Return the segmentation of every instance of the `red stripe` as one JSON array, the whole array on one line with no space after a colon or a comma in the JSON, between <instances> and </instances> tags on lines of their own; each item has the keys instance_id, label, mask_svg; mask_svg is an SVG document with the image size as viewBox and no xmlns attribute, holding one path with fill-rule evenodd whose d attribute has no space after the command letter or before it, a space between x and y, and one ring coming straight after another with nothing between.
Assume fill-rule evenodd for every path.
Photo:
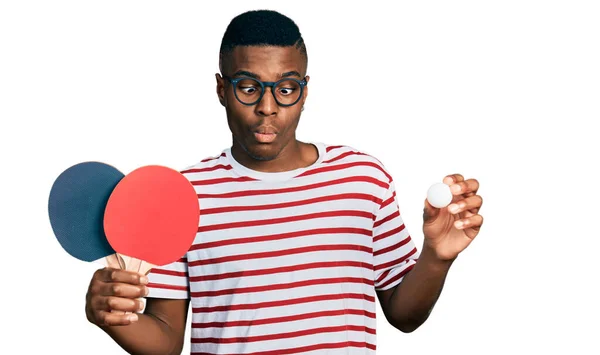
<instances>
[{"instance_id":1,"label":"red stripe","mask_svg":"<svg viewBox=\"0 0 600 355\"><path fill-rule=\"evenodd\" d=\"M411 241L411 237L407 236L406 238L395 244L375 251L372 255L376 256L387 253L388 252L397 250L397 249Z\"/></svg>"},{"instance_id":2,"label":"red stripe","mask_svg":"<svg viewBox=\"0 0 600 355\"><path fill-rule=\"evenodd\" d=\"M402 225L394 229L374 237L373 242L377 242L380 240L395 234L400 232L405 229L405 225L403 223Z\"/></svg>"},{"instance_id":3,"label":"red stripe","mask_svg":"<svg viewBox=\"0 0 600 355\"><path fill-rule=\"evenodd\" d=\"M343 145L339 145L335 146L327 146L326 148L326 152L330 152L332 150L344 147Z\"/></svg>"},{"instance_id":4,"label":"red stripe","mask_svg":"<svg viewBox=\"0 0 600 355\"><path fill-rule=\"evenodd\" d=\"M198 233L217 230L237 228L285 223L320 218L353 216L373 219L376 217L371 213L363 211L345 210L339 211L331 211L323 212L301 215L260 220L245 221L201 226L198 229Z\"/></svg>"},{"instance_id":5,"label":"red stripe","mask_svg":"<svg viewBox=\"0 0 600 355\"><path fill-rule=\"evenodd\" d=\"M297 176L300 177L307 176L319 173L339 170L343 170L349 168L360 166L368 166L373 167L379 170L388 178L388 182L391 183L393 178L379 165L375 163L371 162L367 162L359 161L360 162L355 162L326 166L318 168L313 169L305 172Z\"/></svg>"},{"instance_id":6,"label":"red stripe","mask_svg":"<svg viewBox=\"0 0 600 355\"><path fill-rule=\"evenodd\" d=\"M374 285L373 280L363 278L347 277L341 277L339 278L332 278L307 280L289 283L277 284L260 286L246 287L242 287L230 289L226 289L211 291L199 291L191 292L191 297L212 297L226 295L248 293L262 292L280 290L287 290L300 287L331 284L348 283L362 283L370 286Z\"/></svg>"},{"instance_id":7,"label":"red stripe","mask_svg":"<svg viewBox=\"0 0 600 355\"><path fill-rule=\"evenodd\" d=\"M363 155L363 156L368 155L360 152L351 151L347 151L349 152L346 152L326 161L323 161L323 163L330 163L344 158L351 155Z\"/></svg>"},{"instance_id":8,"label":"red stripe","mask_svg":"<svg viewBox=\"0 0 600 355\"><path fill-rule=\"evenodd\" d=\"M185 277L189 276L187 272L182 272L178 271L168 270L157 268L153 268L150 273L155 274L167 275L172 276Z\"/></svg>"},{"instance_id":9,"label":"red stripe","mask_svg":"<svg viewBox=\"0 0 600 355\"><path fill-rule=\"evenodd\" d=\"M257 270L249 270L219 274L194 276L190 277L190 282L201 282L206 281L221 280L229 278L235 278L252 276L267 275L282 273L320 268L341 267L360 267L373 270L373 265L368 263L353 261L332 261L328 262L319 262L297 265Z\"/></svg>"},{"instance_id":10,"label":"red stripe","mask_svg":"<svg viewBox=\"0 0 600 355\"><path fill-rule=\"evenodd\" d=\"M279 323L290 322L301 320L312 319L321 317L325 317L347 315L360 315L375 319L376 319L376 314L368 311L356 309L344 309L340 310L333 310L316 312L287 316L262 319L257 319L223 322L192 323L192 328L206 328L217 327L222 328L227 327L250 326L254 326Z\"/></svg>"},{"instance_id":11,"label":"red stripe","mask_svg":"<svg viewBox=\"0 0 600 355\"><path fill-rule=\"evenodd\" d=\"M401 272L390 279L380 286L377 288L384 288L403 277L411 270L412 270L415 265L416 264L411 264L405 269Z\"/></svg>"},{"instance_id":12,"label":"red stripe","mask_svg":"<svg viewBox=\"0 0 600 355\"><path fill-rule=\"evenodd\" d=\"M188 291L188 287L186 286L171 285L165 284L153 283L149 283L148 282L147 287L151 288L160 289L179 290L180 291Z\"/></svg>"},{"instance_id":13,"label":"red stripe","mask_svg":"<svg viewBox=\"0 0 600 355\"><path fill-rule=\"evenodd\" d=\"M225 157L225 152L223 152L223 153L216 157L212 157L201 160L202 163L207 162L213 160L219 159L221 157Z\"/></svg>"},{"instance_id":14,"label":"red stripe","mask_svg":"<svg viewBox=\"0 0 600 355\"><path fill-rule=\"evenodd\" d=\"M203 168L194 168L182 171L181 173L183 174L188 173L195 173L213 171L222 169L227 170L231 170L233 166L229 165L225 165L219 164L214 166Z\"/></svg>"},{"instance_id":15,"label":"red stripe","mask_svg":"<svg viewBox=\"0 0 600 355\"><path fill-rule=\"evenodd\" d=\"M303 353L311 351L327 349L333 349L353 347L358 348L368 348L372 350L376 350L376 345L364 342L345 341L347 342L333 343L328 343L318 344L293 348L281 349L248 353L245 355L288 355L292 354ZM216 355L216 353L198 352L191 352L191 355ZM238 353L232 353L230 354L220 354L223 355L238 355Z\"/></svg>"},{"instance_id":16,"label":"red stripe","mask_svg":"<svg viewBox=\"0 0 600 355\"><path fill-rule=\"evenodd\" d=\"M413 250L404 256L395 260L383 264L377 265L375 267L375 271L377 271L383 269L390 268L401 264L402 263L411 256L415 254L417 251L416 247L415 249L414 247Z\"/></svg>"},{"instance_id":17,"label":"red stripe","mask_svg":"<svg viewBox=\"0 0 600 355\"><path fill-rule=\"evenodd\" d=\"M225 246L230 245L252 243L257 242L274 241L312 235L331 234L361 234L367 236L372 236L372 232L371 230L356 228L321 228L317 229L313 229L284 233L262 236L228 239L211 242L196 244L189 248L190 251Z\"/></svg>"},{"instance_id":18,"label":"red stripe","mask_svg":"<svg viewBox=\"0 0 600 355\"><path fill-rule=\"evenodd\" d=\"M196 186L200 186L211 185L230 182L242 182L255 181L257 180L250 177L242 176L244 177L228 177L211 179L203 180L197 180L191 181L191 184Z\"/></svg>"},{"instance_id":19,"label":"red stripe","mask_svg":"<svg viewBox=\"0 0 600 355\"><path fill-rule=\"evenodd\" d=\"M372 303L376 302L373 296L364 294L346 293L337 293L335 294L322 295L316 296L304 297L293 299L282 300L256 303L252 304L240 304L219 306L207 307L192 307L192 313L225 312L239 310L252 310L266 308L278 307L309 303L324 301L346 299L354 299L365 300Z\"/></svg>"},{"instance_id":20,"label":"red stripe","mask_svg":"<svg viewBox=\"0 0 600 355\"><path fill-rule=\"evenodd\" d=\"M385 279L388 276L392 269L389 269L385 271L376 279L376 283L378 283Z\"/></svg>"},{"instance_id":21,"label":"red stripe","mask_svg":"<svg viewBox=\"0 0 600 355\"><path fill-rule=\"evenodd\" d=\"M380 207L380 209L382 209L386 207L393 202L396 196L396 192L394 191L393 195L382 203Z\"/></svg>"},{"instance_id":22,"label":"red stripe","mask_svg":"<svg viewBox=\"0 0 600 355\"><path fill-rule=\"evenodd\" d=\"M200 259L189 262L189 267L193 267L201 265L207 265L228 262L234 261L258 259L262 258L279 257L289 255L299 254L311 252L328 251L350 250L355 251L360 251L368 253L372 253L372 248L361 245L346 244L344 245L316 245L305 247L301 247L289 249L255 253L248 254L232 255L209 259Z\"/></svg>"},{"instance_id":23,"label":"red stripe","mask_svg":"<svg viewBox=\"0 0 600 355\"><path fill-rule=\"evenodd\" d=\"M323 196L304 200L294 201L282 203L263 205L237 206L232 206L216 208L201 209L201 215L206 215L210 214L231 212L246 211L268 210L300 206L321 202L348 199L355 199L371 201L380 205L382 200L372 195L359 193L346 193L335 195Z\"/></svg>"},{"instance_id":24,"label":"red stripe","mask_svg":"<svg viewBox=\"0 0 600 355\"><path fill-rule=\"evenodd\" d=\"M284 339L299 337L323 333L330 333L348 331L360 331L375 335L375 329L364 326L352 325L342 325L340 326L325 327L301 330L292 332L243 337L225 338L222 337L218 338L210 337L196 338L192 338L190 342L195 344L202 343L230 344L235 343L246 343L264 341Z\"/></svg>"},{"instance_id":25,"label":"red stripe","mask_svg":"<svg viewBox=\"0 0 600 355\"><path fill-rule=\"evenodd\" d=\"M183 257L181 258L176 262L178 262L187 263L188 259L187 261L187 257Z\"/></svg>"},{"instance_id":26,"label":"red stripe","mask_svg":"<svg viewBox=\"0 0 600 355\"><path fill-rule=\"evenodd\" d=\"M390 215L389 215L381 220L374 223L374 228L376 228L388 221L400 216L399 211L400 210L396 210L396 212L395 212Z\"/></svg>"},{"instance_id":27,"label":"red stripe","mask_svg":"<svg viewBox=\"0 0 600 355\"><path fill-rule=\"evenodd\" d=\"M362 182L371 183L387 189L389 184L368 176L355 176L323 182L313 184L294 187L277 189L255 190L237 191L228 193L216 194L197 194L198 198L230 198L251 196L260 195L269 195L283 193L297 192L335 185L353 182Z\"/></svg>"}]
</instances>

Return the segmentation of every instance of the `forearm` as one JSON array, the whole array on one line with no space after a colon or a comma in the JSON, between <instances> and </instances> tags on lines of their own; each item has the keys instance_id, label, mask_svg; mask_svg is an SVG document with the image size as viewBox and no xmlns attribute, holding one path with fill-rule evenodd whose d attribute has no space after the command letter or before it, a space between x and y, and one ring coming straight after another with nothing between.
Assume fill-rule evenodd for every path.
<instances>
[{"instance_id":1,"label":"forearm","mask_svg":"<svg viewBox=\"0 0 600 355\"><path fill-rule=\"evenodd\" d=\"M124 326L116 326L100 327L118 344L126 351L131 354L158 355L180 354L182 345L179 336L172 330L170 326L152 315L146 314L138 314L139 320L131 324Z\"/></svg>"},{"instance_id":2,"label":"forearm","mask_svg":"<svg viewBox=\"0 0 600 355\"><path fill-rule=\"evenodd\" d=\"M399 329L405 332L409 332L413 331L426 321L441 293L447 274L452 263L451 261L442 261L436 258L431 250L426 247L424 247L418 261L411 271L407 274L391 295L388 301L391 312L390 323Z\"/></svg>"}]
</instances>

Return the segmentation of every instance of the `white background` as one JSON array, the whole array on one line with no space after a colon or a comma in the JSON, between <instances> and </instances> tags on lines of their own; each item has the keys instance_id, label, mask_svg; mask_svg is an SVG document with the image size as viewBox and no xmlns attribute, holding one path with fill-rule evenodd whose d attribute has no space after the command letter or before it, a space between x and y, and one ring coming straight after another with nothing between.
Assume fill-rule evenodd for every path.
<instances>
[{"instance_id":1,"label":"white background","mask_svg":"<svg viewBox=\"0 0 600 355\"><path fill-rule=\"evenodd\" d=\"M1 235L3 239L1 296L3 332L0 353L120 354L122 350L84 317L84 297L95 266L70 258L54 238L47 216L47 200L51 184L63 169L88 159L107 162L126 172L147 164L163 164L180 170L229 146L230 138L224 112L214 92L220 40L230 19L245 10L263 8L276 9L296 20L306 41L309 55L310 95L297 133L300 140L349 145L378 157L395 177L401 211L415 241L421 245L422 203L429 185L457 172L480 181L485 222L479 237L454 263L441 298L429 320L413 334L403 334L391 327L378 309L378 354L544 354L549 353L598 354L598 225L598 128L600 117L600 13L597 1L424 1L385 5L315 1L268 2L140 1L3 1L0 6ZM184 353L189 353L189 330Z\"/></svg>"}]
</instances>

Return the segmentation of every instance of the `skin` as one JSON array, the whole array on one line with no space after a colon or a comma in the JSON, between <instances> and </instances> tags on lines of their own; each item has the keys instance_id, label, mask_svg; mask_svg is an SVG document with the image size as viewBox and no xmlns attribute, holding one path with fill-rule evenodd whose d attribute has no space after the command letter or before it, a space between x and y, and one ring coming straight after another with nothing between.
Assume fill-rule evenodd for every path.
<instances>
[{"instance_id":1,"label":"skin","mask_svg":"<svg viewBox=\"0 0 600 355\"><path fill-rule=\"evenodd\" d=\"M434 208L425 200L423 219L424 242L418 262L397 287L377 292L383 311L390 324L404 332L412 332L425 322L432 310L442 290L445 278L453 261L472 241L479 233L484 218L479 214L483 199L477 193L480 184L474 179L466 180L459 174L445 176L444 182L452 187L453 201L448 207L440 209ZM183 347L189 300L147 299L144 314L124 314L141 310L141 303L137 298L147 296L147 277L123 270L105 268L96 272L91 280L86 299L86 315L89 321L102 329L127 351L132 354L180 354ZM307 86L301 99L296 105L289 107L277 106L269 87L260 102L253 106L246 106L238 102L233 93L232 85L216 73L216 90L219 100L226 110L228 124L232 133L232 153L237 161L251 169L264 172L282 172L309 166L317 160L319 154L314 146L297 140L295 133L308 92ZM301 79L306 76L306 58L294 47L251 47L236 47L229 60L221 63L223 74L233 77L252 75L263 81L276 81L285 76ZM265 128L277 133L272 143L260 143L253 132Z\"/></svg>"},{"instance_id":2,"label":"skin","mask_svg":"<svg viewBox=\"0 0 600 355\"><path fill-rule=\"evenodd\" d=\"M92 278L86 297L86 315L88 320L102 329L110 336L126 351L131 354L146 354L150 355L167 354L180 354L183 347L186 322L189 304L189 300L172 300L151 298L147 299L146 308L143 314L135 313L126 314L123 312L139 312L143 306L138 298L146 296L148 291L146 285L148 281L147 277L130 271L108 268L104 268L96 272Z\"/></svg>"},{"instance_id":3,"label":"skin","mask_svg":"<svg viewBox=\"0 0 600 355\"><path fill-rule=\"evenodd\" d=\"M378 291L378 297L384 313L389 323L398 329L406 333L414 331L426 321L430 314L441 293L445 279L452 263L462 251L466 249L478 234L483 222L483 218L479 213L483 200L477 193L480 183L475 179L465 180L461 174L453 174L445 177L442 181L450 186L453 197L452 203L445 208L439 209L431 206L425 198L423 214L423 225L424 241L419 259L413 268L398 286L384 291Z\"/></svg>"},{"instance_id":4,"label":"skin","mask_svg":"<svg viewBox=\"0 0 600 355\"><path fill-rule=\"evenodd\" d=\"M216 73L217 93L220 102L226 109L228 125L232 133L232 154L237 161L251 169L264 172L281 172L309 166L317 160L318 154L316 147L297 140L295 134L300 118L301 112L308 94L308 86L304 87L302 99L291 107L278 106L269 87L258 104L251 106L244 105L235 98L232 85ZM306 76L306 58L294 46L286 47L268 47L244 46L235 48L230 58L221 65L224 74L230 77L246 77L251 76L262 81L276 81L286 77L309 81L310 77ZM266 129L277 132L275 140L270 143L259 143L255 137L253 131Z\"/></svg>"}]
</instances>

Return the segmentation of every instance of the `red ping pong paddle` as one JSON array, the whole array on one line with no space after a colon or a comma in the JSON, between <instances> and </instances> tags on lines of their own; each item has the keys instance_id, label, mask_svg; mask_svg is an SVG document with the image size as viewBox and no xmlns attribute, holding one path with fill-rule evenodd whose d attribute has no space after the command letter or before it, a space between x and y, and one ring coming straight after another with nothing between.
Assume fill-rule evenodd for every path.
<instances>
[{"instance_id":1,"label":"red ping pong paddle","mask_svg":"<svg viewBox=\"0 0 600 355\"><path fill-rule=\"evenodd\" d=\"M139 168L126 175L115 187L107 203L104 215L104 228L108 242L117 253L125 260L128 270L146 274L155 266L161 266L177 261L188 251L194 240L199 226L200 210L197 194L189 180L177 171L163 166L152 165Z\"/></svg>"}]
</instances>

